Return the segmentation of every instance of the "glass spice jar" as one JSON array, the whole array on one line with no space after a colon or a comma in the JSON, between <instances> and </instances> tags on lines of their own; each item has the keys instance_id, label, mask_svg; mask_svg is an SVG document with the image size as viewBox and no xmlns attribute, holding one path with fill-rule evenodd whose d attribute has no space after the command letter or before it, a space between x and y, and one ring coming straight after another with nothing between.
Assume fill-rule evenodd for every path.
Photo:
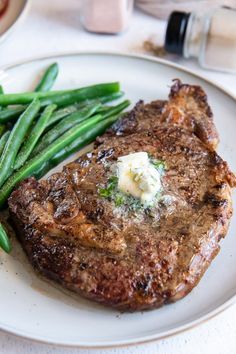
<instances>
[{"instance_id":1,"label":"glass spice jar","mask_svg":"<svg viewBox=\"0 0 236 354\"><path fill-rule=\"evenodd\" d=\"M193 57L197 58L201 66L205 68L210 69L236 73L236 9L225 7L221 7L205 14L197 13L174 12L170 15L167 26L165 38L165 51L172 53L179 54L187 58Z\"/></svg>"}]
</instances>

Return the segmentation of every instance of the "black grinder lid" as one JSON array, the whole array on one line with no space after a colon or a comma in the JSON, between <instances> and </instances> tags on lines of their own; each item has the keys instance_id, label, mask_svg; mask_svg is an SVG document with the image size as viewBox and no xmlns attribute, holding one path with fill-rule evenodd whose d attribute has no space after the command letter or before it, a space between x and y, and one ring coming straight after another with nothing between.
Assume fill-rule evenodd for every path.
<instances>
[{"instance_id":1,"label":"black grinder lid","mask_svg":"<svg viewBox=\"0 0 236 354\"><path fill-rule=\"evenodd\" d=\"M168 21L165 38L165 43L164 47L167 52L183 55L183 50L186 31L188 22L190 15L190 13L188 13L175 11L173 12L172 12L168 20Z\"/></svg>"}]
</instances>

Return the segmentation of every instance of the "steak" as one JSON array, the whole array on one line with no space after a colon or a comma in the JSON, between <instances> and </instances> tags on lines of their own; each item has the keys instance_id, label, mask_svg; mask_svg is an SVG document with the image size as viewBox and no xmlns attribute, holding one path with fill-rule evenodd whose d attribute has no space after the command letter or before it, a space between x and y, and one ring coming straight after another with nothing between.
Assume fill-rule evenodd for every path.
<instances>
[{"instance_id":1,"label":"steak","mask_svg":"<svg viewBox=\"0 0 236 354\"><path fill-rule=\"evenodd\" d=\"M197 284L220 248L219 241L226 235L232 213L231 188L236 185L236 180L228 166L214 150L219 140L205 94L199 86L184 85L178 80L172 86L169 101L156 101L146 105L140 102L105 134L97 140L93 151L66 165L61 173L55 173L45 180L36 181L33 177L23 181L8 199L11 219L19 239L33 267L42 274L84 297L124 311L131 311L155 308L167 303L174 302L189 293ZM116 204L113 199L101 197L100 190L106 186L109 178L114 171L118 157L145 150L153 159L165 161L165 172L162 176L162 191L157 207L153 210L149 208L139 208Z\"/></svg>"}]
</instances>

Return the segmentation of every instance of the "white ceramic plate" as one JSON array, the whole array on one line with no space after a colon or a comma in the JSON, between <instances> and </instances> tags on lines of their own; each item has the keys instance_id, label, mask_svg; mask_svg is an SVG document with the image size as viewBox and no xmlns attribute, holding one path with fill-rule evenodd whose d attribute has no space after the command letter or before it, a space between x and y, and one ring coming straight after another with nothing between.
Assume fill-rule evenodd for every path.
<instances>
[{"instance_id":1,"label":"white ceramic plate","mask_svg":"<svg viewBox=\"0 0 236 354\"><path fill-rule=\"evenodd\" d=\"M185 298L175 304L169 305L157 310L142 313L122 314L89 301L79 298L72 297L36 276L22 254L20 247L16 245L10 257L0 252L0 328L25 337L46 342L66 345L86 347L106 347L133 344L154 340L175 334L194 326L210 318L230 305L236 299L236 240L234 232L236 228L236 214L232 220L230 229L226 238L222 243L222 250L202 279L199 285ZM141 57L110 54L76 54L36 60L8 68L0 72L0 81L6 92L29 90L35 84L37 76L48 64L57 61L60 66L60 72L57 83L56 88L69 88L107 81L120 81L122 88L133 103L141 98L148 101L158 98L166 99L173 78L178 78L188 83L201 85L207 92L214 114L216 124L220 133L221 141L219 152L229 163L232 169L236 172L236 147L235 143L236 121L235 117L236 107L235 99L215 85L175 65L162 61Z\"/></svg>"},{"instance_id":2,"label":"white ceramic plate","mask_svg":"<svg viewBox=\"0 0 236 354\"><path fill-rule=\"evenodd\" d=\"M24 17L28 8L29 4L29 0L9 0L9 4L5 12L0 17L0 42L2 41L14 30Z\"/></svg>"}]
</instances>

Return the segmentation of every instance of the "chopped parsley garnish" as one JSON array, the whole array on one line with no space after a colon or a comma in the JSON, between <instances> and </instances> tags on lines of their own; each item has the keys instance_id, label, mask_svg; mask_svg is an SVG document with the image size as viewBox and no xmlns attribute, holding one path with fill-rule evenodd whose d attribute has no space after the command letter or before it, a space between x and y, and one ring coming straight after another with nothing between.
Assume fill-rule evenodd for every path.
<instances>
[{"instance_id":1,"label":"chopped parsley garnish","mask_svg":"<svg viewBox=\"0 0 236 354\"><path fill-rule=\"evenodd\" d=\"M123 194L117 193L115 197L115 206L118 207L124 204L125 202L125 196L121 195Z\"/></svg>"},{"instance_id":2,"label":"chopped parsley garnish","mask_svg":"<svg viewBox=\"0 0 236 354\"><path fill-rule=\"evenodd\" d=\"M150 161L158 171L161 174L163 174L166 168L166 165L164 161L158 160L157 160L150 158Z\"/></svg>"},{"instance_id":3,"label":"chopped parsley garnish","mask_svg":"<svg viewBox=\"0 0 236 354\"><path fill-rule=\"evenodd\" d=\"M148 155L150 161L158 171L162 174L164 173L164 172L167 168L166 163L162 160L158 160L153 158L153 157L149 152Z\"/></svg>"},{"instance_id":4,"label":"chopped parsley garnish","mask_svg":"<svg viewBox=\"0 0 236 354\"><path fill-rule=\"evenodd\" d=\"M135 213L141 210L147 214L151 214L150 211L155 204L160 198L161 192L158 192L156 195L152 205L146 206L143 205L140 200L130 195L126 195L118 189L118 176L111 176L108 180L107 185L103 188L99 188L98 192L100 196L107 199L111 201L115 204L115 207L120 207L125 205L129 211L131 211ZM154 159L153 157L149 155L149 159L151 163L158 171L162 176L166 168L166 165L164 161ZM142 176L141 176L138 170L136 174L135 172L132 177L134 181L138 181Z\"/></svg>"},{"instance_id":5,"label":"chopped parsley garnish","mask_svg":"<svg viewBox=\"0 0 236 354\"><path fill-rule=\"evenodd\" d=\"M141 209L143 209L143 206L139 200L131 196L123 194L123 193L118 190L118 177L114 176L113 176L109 178L108 183L106 188L103 188L99 189L99 195L104 198L108 199L111 201L113 201L116 207L120 207L125 204L130 211L136 212Z\"/></svg>"},{"instance_id":6,"label":"chopped parsley garnish","mask_svg":"<svg viewBox=\"0 0 236 354\"><path fill-rule=\"evenodd\" d=\"M104 189L106 188L102 189L99 189L99 194L101 197L108 198L111 196L112 193L113 192L108 189Z\"/></svg>"},{"instance_id":7,"label":"chopped parsley garnish","mask_svg":"<svg viewBox=\"0 0 236 354\"><path fill-rule=\"evenodd\" d=\"M118 177L114 176L113 176L109 178L108 183L106 188L103 188L99 189L99 195L102 197L107 198L112 197L114 190L117 189L118 181Z\"/></svg>"},{"instance_id":8,"label":"chopped parsley garnish","mask_svg":"<svg viewBox=\"0 0 236 354\"><path fill-rule=\"evenodd\" d=\"M107 187L105 188L100 188L99 191L99 195L104 198L106 198L114 202L114 203L116 207L120 207L125 204L131 209L133 210L137 209L133 207L134 205L141 204L139 201L134 198L124 194L118 190L118 177L114 176L113 176L108 179Z\"/></svg>"},{"instance_id":9,"label":"chopped parsley garnish","mask_svg":"<svg viewBox=\"0 0 236 354\"><path fill-rule=\"evenodd\" d=\"M115 189L117 187L118 183L118 178L117 176L113 176L109 178L108 183L108 188L111 189Z\"/></svg>"}]
</instances>

